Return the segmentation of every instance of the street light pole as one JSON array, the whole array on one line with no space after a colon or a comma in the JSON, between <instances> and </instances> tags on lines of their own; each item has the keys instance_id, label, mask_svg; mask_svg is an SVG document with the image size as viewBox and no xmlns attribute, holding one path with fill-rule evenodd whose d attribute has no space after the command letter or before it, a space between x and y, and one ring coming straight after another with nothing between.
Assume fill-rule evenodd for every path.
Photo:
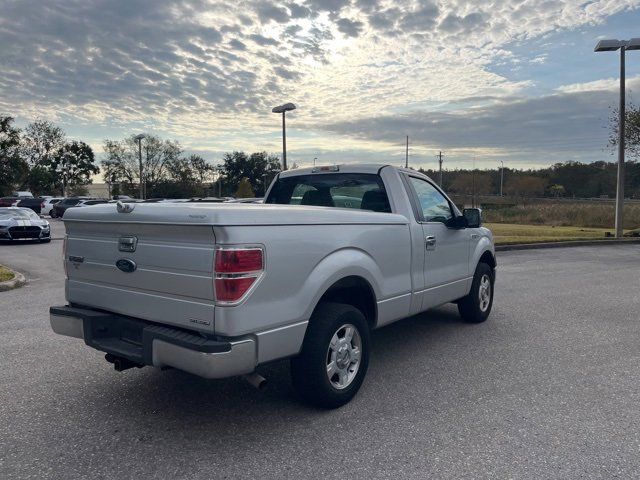
<instances>
[{"instance_id":1,"label":"street light pole","mask_svg":"<svg viewBox=\"0 0 640 480\"><path fill-rule=\"evenodd\" d=\"M282 156L283 162L282 161L283 171L287 170L286 153L286 126L285 115L287 111L291 111L296 109L296 106L292 103L288 103L275 107L272 109L272 113L282 113L282 134L283 152Z\"/></svg>"},{"instance_id":2,"label":"street light pole","mask_svg":"<svg viewBox=\"0 0 640 480\"><path fill-rule=\"evenodd\" d=\"M142 140L146 137L144 134L140 134L133 138L138 141L139 151L139 189L139 193L140 199L144 199L144 188L143 173L142 152L142 148L141 144Z\"/></svg>"},{"instance_id":3,"label":"street light pole","mask_svg":"<svg viewBox=\"0 0 640 480\"><path fill-rule=\"evenodd\" d=\"M612 40L600 40L593 51L598 52L603 52L620 50L620 86L618 136L618 159L617 182L616 200L615 223L615 237L620 239L623 235L624 184L624 171L625 133L625 54L627 50L640 50L640 38L634 38L628 41Z\"/></svg>"},{"instance_id":4,"label":"street light pole","mask_svg":"<svg viewBox=\"0 0 640 480\"><path fill-rule=\"evenodd\" d=\"M282 113L282 133L283 155L283 170L287 170L286 153L286 127L285 122L286 114L284 110Z\"/></svg>"},{"instance_id":5,"label":"street light pole","mask_svg":"<svg viewBox=\"0 0 640 480\"><path fill-rule=\"evenodd\" d=\"M622 238L623 234L623 215L624 193L624 171L625 167L624 163L625 141L625 95L625 46L621 46L620 51L620 92L619 115L619 123L618 127L619 133L618 165L617 178L616 209L615 216L615 234L616 238Z\"/></svg>"},{"instance_id":6,"label":"street light pole","mask_svg":"<svg viewBox=\"0 0 640 480\"><path fill-rule=\"evenodd\" d=\"M222 170L222 166L221 165L217 165L218 178L219 192L219 197L217 198L222 198L221 191L222 193Z\"/></svg>"}]
</instances>

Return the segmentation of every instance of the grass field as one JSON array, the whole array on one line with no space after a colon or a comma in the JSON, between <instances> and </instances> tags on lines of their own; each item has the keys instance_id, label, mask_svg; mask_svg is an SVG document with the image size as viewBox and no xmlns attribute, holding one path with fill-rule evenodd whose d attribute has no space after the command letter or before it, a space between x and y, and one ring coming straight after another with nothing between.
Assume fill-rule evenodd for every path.
<instances>
[{"instance_id":1,"label":"grass field","mask_svg":"<svg viewBox=\"0 0 640 480\"><path fill-rule=\"evenodd\" d=\"M594 240L605 239L605 232L609 232L613 233L614 229L600 228L572 227L562 226L554 227L550 226L495 223L486 223L485 226L493 231L496 244L533 243L578 240Z\"/></svg>"},{"instance_id":2,"label":"grass field","mask_svg":"<svg viewBox=\"0 0 640 480\"><path fill-rule=\"evenodd\" d=\"M0 282L2 282L10 280L14 277L14 275L11 271L6 268L2 266L0 266Z\"/></svg>"},{"instance_id":3,"label":"grass field","mask_svg":"<svg viewBox=\"0 0 640 480\"><path fill-rule=\"evenodd\" d=\"M547 202L513 206L505 208L489 208L483 209L483 217L487 223L515 224L564 227L582 227L588 230L600 228L613 228L615 213L615 207L614 203L605 204L594 202L571 203L567 202ZM624 206L624 224L626 228L640 228L640 203L629 203Z\"/></svg>"}]
</instances>

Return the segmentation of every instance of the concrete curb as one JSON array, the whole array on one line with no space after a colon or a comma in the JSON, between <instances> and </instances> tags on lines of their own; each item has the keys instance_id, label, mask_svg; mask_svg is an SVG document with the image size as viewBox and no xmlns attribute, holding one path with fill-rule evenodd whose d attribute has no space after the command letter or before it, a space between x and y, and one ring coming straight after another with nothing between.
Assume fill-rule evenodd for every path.
<instances>
[{"instance_id":1,"label":"concrete curb","mask_svg":"<svg viewBox=\"0 0 640 480\"><path fill-rule=\"evenodd\" d=\"M560 248L565 247L596 246L611 245L634 244L640 244L640 238L631 238L629 239L590 240L565 241L561 242L546 242L522 244L514 244L496 245L495 250L500 251L527 250L532 249Z\"/></svg>"},{"instance_id":2,"label":"concrete curb","mask_svg":"<svg viewBox=\"0 0 640 480\"><path fill-rule=\"evenodd\" d=\"M15 289L23 286L26 282L24 275L7 267L5 267L14 273L14 278L0 283L0 292Z\"/></svg>"}]
</instances>

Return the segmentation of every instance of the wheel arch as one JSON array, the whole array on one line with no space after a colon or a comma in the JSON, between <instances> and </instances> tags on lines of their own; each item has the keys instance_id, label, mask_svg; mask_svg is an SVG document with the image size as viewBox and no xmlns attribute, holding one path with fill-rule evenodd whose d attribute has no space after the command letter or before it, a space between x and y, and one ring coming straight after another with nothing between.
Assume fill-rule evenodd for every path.
<instances>
[{"instance_id":1,"label":"wheel arch","mask_svg":"<svg viewBox=\"0 0 640 480\"><path fill-rule=\"evenodd\" d=\"M492 270L495 270L497 263L496 265L496 260L494 255L491 251L487 250L485 250L479 258L477 263L484 263L490 266Z\"/></svg>"},{"instance_id":2,"label":"wheel arch","mask_svg":"<svg viewBox=\"0 0 640 480\"><path fill-rule=\"evenodd\" d=\"M372 329L376 327L378 313L376 295L372 286L366 279L361 276L355 275L349 275L338 280L328 287L316 303L314 310L323 302L329 302L340 303L350 305L360 310L365 317L370 328Z\"/></svg>"}]
</instances>

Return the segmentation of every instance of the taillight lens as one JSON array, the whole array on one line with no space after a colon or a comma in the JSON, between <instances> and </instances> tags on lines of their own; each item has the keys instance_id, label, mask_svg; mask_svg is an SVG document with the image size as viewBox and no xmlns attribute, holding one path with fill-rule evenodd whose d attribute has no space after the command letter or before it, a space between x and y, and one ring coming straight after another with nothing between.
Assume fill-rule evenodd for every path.
<instances>
[{"instance_id":1,"label":"taillight lens","mask_svg":"<svg viewBox=\"0 0 640 480\"><path fill-rule=\"evenodd\" d=\"M253 248L251 249L218 249L215 261L215 271L218 273L243 273L263 270L263 262L262 249Z\"/></svg>"},{"instance_id":2,"label":"taillight lens","mask_svg":"<svg viewBox=\"0 0 640 480\"><path fill-rule=\"evenodd\" d=\"M214 266L214 285L216 302L224 304L230 304L239 302L257 280L264 270L264 259L262 247L234 247L221 247L216 250Z\"/></svg>"}]
</instances>

